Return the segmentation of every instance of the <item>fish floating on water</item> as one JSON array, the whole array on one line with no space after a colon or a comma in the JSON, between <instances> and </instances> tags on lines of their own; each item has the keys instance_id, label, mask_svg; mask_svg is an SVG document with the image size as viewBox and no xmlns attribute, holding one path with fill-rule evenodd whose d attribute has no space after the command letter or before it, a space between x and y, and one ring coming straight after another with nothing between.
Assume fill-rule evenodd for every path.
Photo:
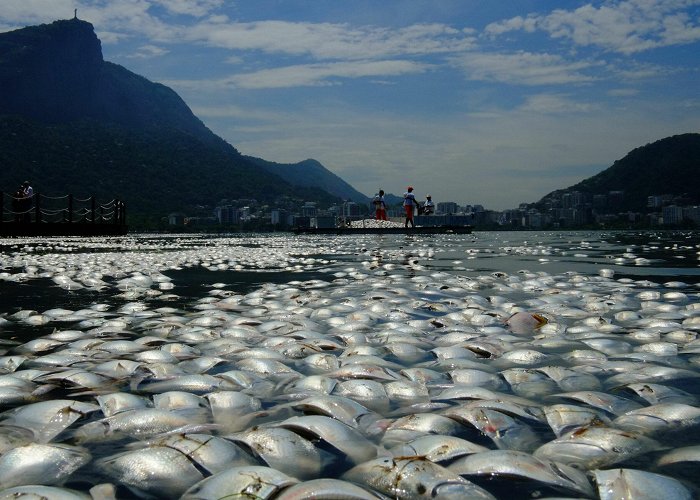
<instances>
[{"instance_id":1,"label":"fish floating on water","mask_svg":"<svg viewBox=\"0 0 700 500\"><path fill-rule=\"evenodd\" d=\"M379 249L370 238L317 240L307 237L212 238L201 236L126 238L117 242L0 243L0 286L24 286L42 280L60 299L49 307L29 304L0 313L0 499L32 495L50 498L309 498L526 498L543 495L609 499L634 491L635 498L654 498L662 491L681 499L700 495L700 481L687 471L700 463L700 389L700 295L697 287L674 280L662 283L624 278L610 268L593 273L528 271L467 272L467 264L498 253L551 260L565 253L539 244L465 250L463 236L440 236L439 247L413 237ZM196 291L184 293L178 272L212 277ZM232 276L244 272L260 274L260 282L248 290L234 291Z\"/></svg>"}]
</instances>

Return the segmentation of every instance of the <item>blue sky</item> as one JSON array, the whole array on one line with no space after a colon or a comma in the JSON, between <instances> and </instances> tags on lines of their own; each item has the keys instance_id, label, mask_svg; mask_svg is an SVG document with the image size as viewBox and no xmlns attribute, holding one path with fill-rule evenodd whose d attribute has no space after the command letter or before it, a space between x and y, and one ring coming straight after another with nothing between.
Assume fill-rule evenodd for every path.
<instances>
[{"instance_id":1,"label":"blue sky","mask_svg":"<svg viewBox=\"0 0 700 500\"><path fill-rule=\"evenodd\" d=\"M245 154L288 164L313 157L368 196L379 190L400 194L411 184L420 198L430 192L434 200L483 205L492 209L512 208L598 173L636 147L675 134L700 131L700 0L624 0L618 1L478 0L1 0L0 31L72 17L76 7L80 18L92 23L101 42L105 59L176 90L207 126Z\"/></svg>"}]
</instances>

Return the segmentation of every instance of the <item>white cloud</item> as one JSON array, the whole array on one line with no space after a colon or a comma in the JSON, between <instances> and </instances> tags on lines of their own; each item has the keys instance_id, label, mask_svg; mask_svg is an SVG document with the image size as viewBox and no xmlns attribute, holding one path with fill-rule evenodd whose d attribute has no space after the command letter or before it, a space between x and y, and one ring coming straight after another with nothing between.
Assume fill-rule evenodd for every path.
<instances>
[{"instance_id":1,"label":"white cloud","mask_svg":"<svg viewBox=\"0 0 700 500\"><path fill-rule=\"evenodd\" d=\"M412 73L420 73L426 70L426 65L410 61L394 60L385 60L383 61L357 61L322 64L299 65L263 70L252 73L236 75L232 79L236 86L244 88L275 88L303 86L329 85L332 78L358 78L374 76L395 76Z\"/></svg>"},{"instance_id":2,"label":"white cloud","mask_svg":"<svg viewBox=\"0 0 700 500\"><path fill-rule=\"evenodd\" d=\"M218 79L196 80L165 80L160 82L178 89L207 91L235 88L260 89L285 88L303 86L319 86L336 85L340 83L337 79L373 77L377 76L388 77L409 74L421 73L429 69L429 65L409 61L395 60L383 61L355 61L332 63L296 65L262 70L250 73L236 74Z\"/></svg>"},{"instance_id":3,"label":"white cloud","mask_svg":"<svg viewBox=\"0 0 700 500\"><path fill-rule=\"evenodd\" d=\"M700 4L699 0L629 0L606 2L602 5L587 4L573 10L557 9L546 15L530 15L526 17L520 16L490 24L485 28L485 34L498 35L511 31L521 31L531 32L536 29L544 31L554 38L566 39L578 46L597 46L607 50L627 54L631 54L659 47L696 42L700 39L700 25L697 18L693 19L683 10Z\"/></svg>"},{"instance_id":4,"label":"white cloud","mask_svg":"<svg viewBox=\"0 0 700 500\"><path fill-rule=\"evenodd\" d=\"M489 24L484 29L484 34L491 36L495 36L514 31L534 32L537 27L537 18L530 16L527 17L517 16L516 17L501 21Z\"/></svg>"},{"instance_id":5,"label":"white cloud","mask_svg":"<svg viewBox=\"0 0 700 500\"><path fill-rule=\"evenodd\" d=\"M494 81L520 85L536 85L559 84L586 83L594 81L594 77L587 75L582 71L593 68L597 63L582 61L570 62L557 55L522 52L507 54L471 52L459 57L451 58L451 62L463 71L469 80Z\"/></svg>"},{"instance_id":6,"label":"white cloud","mask_svg":"<svg viewBox=\"0 0 700 500\"><path fill-rule=\"evenodd\" d=\"M309 56L317 60L330 60L334 59L353 60L379 59L396 56L437 54L462 51L474 46L474 37L442 24L418 24L394 30L385 28L368 26L354 27L343 24L294 22L270 20L250 23L226 23L205 21L188 28L181 28L174 38L183 38L217 47L235 50L256 50L272 53Z\"/></svg>"},{"instance_id":7,"label":"white cloud","mask_svg":"<svg viewBox=\"0 0 700 500\"><path fill-rule=\"evenodd\" d=\"M147 59L160 56L168 53L168 50L154 45L144 45L139 47L136 52L125 57L134 58Z\"/></svg>"},{"instance_id":8,"label":"white cloud","mask_svg":"<svg viewBox=\"0 0 700 500\"><path fill-rule=\"evenodd\" d=\"M182 14L197 17L201 17L209 14L214 9L221 6L223 4L223 0L154 0L155 3L163 7L172 14Z\"/></svg>"}]
</instances>

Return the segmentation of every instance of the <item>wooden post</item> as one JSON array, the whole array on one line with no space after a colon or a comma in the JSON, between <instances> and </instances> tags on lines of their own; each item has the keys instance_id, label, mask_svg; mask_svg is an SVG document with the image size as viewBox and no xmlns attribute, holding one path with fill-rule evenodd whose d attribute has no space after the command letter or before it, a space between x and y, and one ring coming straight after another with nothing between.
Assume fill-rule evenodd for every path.
<instances>
[{"instance_id":1,"label":"wooden post","mask_svg":"<svg viewBox=\"0 0 700 500\"><path fill-rule=\"evenodd\" d=\"M68 198L68 223L72 223L73 221L73 195L69 193Z\"/></svg>"},{"instance_id":2,"label":"wooden post","mask_svg":"<svg viewBox=\"0 0 700 500\"><path fill-rule=\"evenodd\" d=\"M94 194L91 198L91 211L92 223L94 224L96 220L95 207L96 201L95 203L95 198Z\"/></svg>"}]
</instances>

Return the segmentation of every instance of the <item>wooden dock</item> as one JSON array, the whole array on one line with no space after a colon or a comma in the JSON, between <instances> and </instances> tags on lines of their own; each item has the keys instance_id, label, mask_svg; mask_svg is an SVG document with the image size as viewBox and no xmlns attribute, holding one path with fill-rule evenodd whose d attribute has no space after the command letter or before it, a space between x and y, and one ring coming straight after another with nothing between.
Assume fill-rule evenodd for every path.
<instances>
[{"instance_id":1,"label":"wooden dock","mask_svg":"<svg viewBox=\"0 0 700 500\"><path fill-rule=\"evenodd\" d=\"M340 235L377 234L396 234L415 235L438 234L470 234L472 231L472 226L444 225L438 226L419 226L406 228L404 227L352 227L342 226L331 228L316 228L312 227L304 228L294 228L294 234Z\"/></svg>"},{"instance_id":2,"label":"wooden dock","mask_svg":"<svg viewBox=\"0 0 700 500\"><path fill-rule=\"evenodd\" d=\"M10 193L0 192L0 236L115 236L127 234L125 203L117 199L99 203L94 196L83 199L75 197L71 194L59 196L46 196L36 192L30 199L19 198Z\"/></svg>"}]
</instances>

